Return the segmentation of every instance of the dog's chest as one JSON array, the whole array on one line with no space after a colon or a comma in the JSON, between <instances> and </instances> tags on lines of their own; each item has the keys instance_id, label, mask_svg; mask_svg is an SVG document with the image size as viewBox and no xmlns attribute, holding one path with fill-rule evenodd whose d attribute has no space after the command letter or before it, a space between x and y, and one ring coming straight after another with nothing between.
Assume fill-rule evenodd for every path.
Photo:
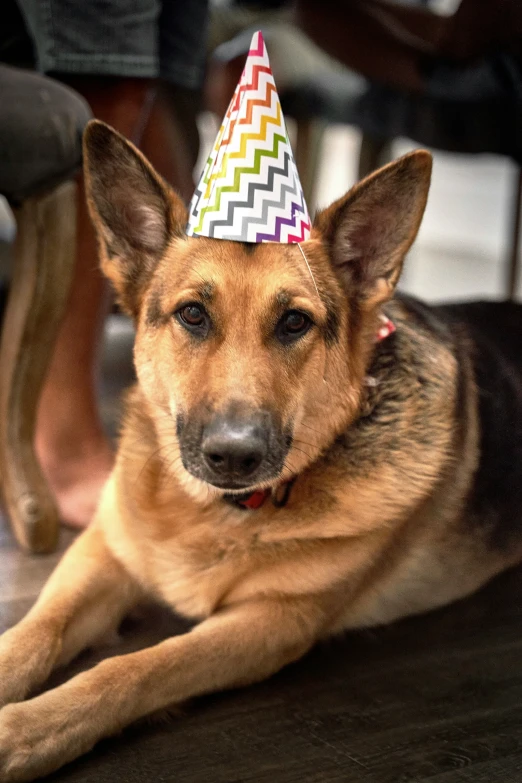
<instances>
[{"instance_id":1,"label":"dog's chest","mask_svg":"<svg viewBox=\"0 0 522 783\"><path fill-rule=\"evenodd\" d=\"M157 595L179 613L192 618L203 618L213 613L227 598L238 582L256 570L259 553L255 535L236 531L235 536L224 530L212 531L206 524L191 529L186 535L179 535L167 542L159 542L149 539L141 549L141 581L145 580L145 587Z\"/></svg>"},{"instance_id":2,"label":"dog's chest","mask_svg":"<svg viewBox=\"0 0 522 783\"><path fill-rule=\"evenodd\" d=\"M139 541L134 538L126 553L126 565L146 590L171 606L176 612L191 618L200 619L210 615L221 607L238 602L270 597L291 596L323 591L344 580L352 565L352 560L361 556L347 538L346 543L336 538L322 540L266 537L255 524L248 525L246 519L240 524L223 525L209 524L189 525L186 530L168 540L158 541L151 537Z\"/></svg>"}]
</instances>

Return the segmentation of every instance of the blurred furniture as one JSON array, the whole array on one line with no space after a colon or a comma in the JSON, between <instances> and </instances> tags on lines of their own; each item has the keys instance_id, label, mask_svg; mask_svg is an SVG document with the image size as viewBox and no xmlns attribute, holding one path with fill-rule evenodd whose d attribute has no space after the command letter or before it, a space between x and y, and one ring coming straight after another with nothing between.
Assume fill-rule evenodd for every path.
<instances>
[{"instance_id":1,"label":"blurred furniture","mask_svg":"<svg viewBox=\"0 0 522 783\"><path fill-rule=\"evenodd\" d=\"M436 149L469 154L490 153L508 156L519 166L514 187L506 284L506 298L512 299L517 288L519 269L520 216L522 197L522 95L517 94L516 75L510 72L510 63L499 54L491 68L470 67L469 73L460 71L457 85L451 64L442 67L428 94L418 95L370 82L325 56L306 59L308 49L317 49L298 29L284 22L260 24L266 41L284 113L297 122L296 160L308 205L313 209L323 133L329 123L353 124L363 132L359 163L360 178L389 161L391 140L402 136ZM226 81L234 87L240 64L244 61L254 27L249 27L216 49L213 56L215 70L230 71ZM455 85L449 92L444 89L444 78Z\"/></svg>"},{"instance_id":2,"label":"blurred furniture","mask_svg":"<svg viewBox=\"0 0 522 783\"><path fill-rule=\"evenodd\" d=\"M306 133L312 140L307 149L300 150L299 156L304 167L304 179L308 186L316 181L321 137L314 139L309 128L319 121L319 129L324 128L324 122L354 124L363 132L359 164L359 177L361 178L390 160L390 143L394 138L405 137L432 148L446 151L470 154L487 153L503 155L512 159L519 169L515 178L510 222L506 282L506 298L512 300L517 289L520 270L520 217L522 198L522 95L518 103L510 95L488 90L488 84L481 93L471 91L451 99L442 95L413 95L382 85L368 83L367 88L362 95L354 95L350 79L343 79L341 74L332 74L331 79L320 79L290 88L281 95L284 111L307 129Z\"/></svg>"},{"instance_id":3,"label":"blurred furniture","mask_svg":"<svg viewBox=\"0 0 522 783\"><path fill-rule=\"evenodd\" d=\"M0 64L0 191L7 199L14 211L17 227L9 296L2 331L0 349L0 473L5 506L16 537L21 546L33 552L48 552L56 547L59 525L57 509L35 455L33 444L38 401L67 299L75 259L76 187L74 178L81 164L81 141L83 129L90 117L89 108L77 94L55 81L28 71Z\"/></svg>"}]
</instances>

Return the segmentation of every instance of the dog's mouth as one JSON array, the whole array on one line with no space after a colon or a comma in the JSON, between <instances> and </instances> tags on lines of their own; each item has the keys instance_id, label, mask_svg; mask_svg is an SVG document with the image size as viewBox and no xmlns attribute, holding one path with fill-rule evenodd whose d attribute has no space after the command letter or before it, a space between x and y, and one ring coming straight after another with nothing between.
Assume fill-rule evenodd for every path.
<instances>
[{"instance_id":1,"label":"dog's mouth","mask_svg":"<svg viewBox=\"0 0 522 783\"><path fill-rule=\"evenodd\" d=\"M278 480L284 467L286 456L292 444L291 430L275 426L273 416L262 410L247 415L242 411L239 415L236 408L224 414L214 415L208 422L186 419L179 415L177 419L177 430L182 463L186 471L194 477L224 492L241 493L267 487Z\"/></svg>"},{"instance_id":2,"label":"dog's mouth","mask_svg":"<svg viewBox=\"0 0 522 783\"><path fill-rule=\"evenodd\" d=\"M278 481L284 466L284 455L277 456L273 454L267 456L265 463L247 477L231 471L217 473L208 465L204 455L200 453L193 454L181 446L181 458L183 466L190 475L216 488L228 493L244 493L267 487Z\"/></svg>"},{"instance_id":3,"label":"dog's mouth","mask_svg":"<svg viewBox=\"0 0 522 783\"><path fill-rule=\"evenodd\" d=\"M265 487L271 483L276 481L279 474L266 478L260 482L252 483L243 482L235 480L224 481L210 480L207 478L203 478L191 469L185 466L185 469L194 477L204 481L208 484L227 493L235 494L241 496Z\"/></svg>"}]
</instances>

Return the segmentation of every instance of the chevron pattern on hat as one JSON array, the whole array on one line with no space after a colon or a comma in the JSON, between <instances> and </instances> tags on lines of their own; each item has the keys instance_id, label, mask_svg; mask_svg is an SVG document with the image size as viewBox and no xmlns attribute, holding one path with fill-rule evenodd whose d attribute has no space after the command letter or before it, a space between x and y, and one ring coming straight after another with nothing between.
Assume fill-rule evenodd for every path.
<instances>
[{"instance_id":1,"label":"chevron pattern on hat","mask_svg":"<svg viewBox=\"0 0 522 783\"><path fill-rule=\"evenodd\" d=\"M310 219L292 152L262 33L257 31L253 37L245 68L233 96L190 206L187 234L254 243L267 242L298 243L310 238Z\"/></svg>"}]
</instances>

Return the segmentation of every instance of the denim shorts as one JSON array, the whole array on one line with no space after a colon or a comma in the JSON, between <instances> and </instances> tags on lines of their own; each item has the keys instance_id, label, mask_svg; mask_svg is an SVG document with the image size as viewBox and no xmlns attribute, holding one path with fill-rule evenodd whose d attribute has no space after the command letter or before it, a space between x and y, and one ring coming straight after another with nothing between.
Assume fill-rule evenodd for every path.
<instances>
[{"instance_id":1,"label":"denim shorts","mask_svg":"<svg viewBox=\"0 0 522 783\"><path fill-rule=\"evenodd\" d=\"M199 88L203 80L207 38L208 0L17 0L33 45L37 69L45 73L58 73L130 77L161 78L182 87L193 89Z\"/></svg>"}]
</instances>

